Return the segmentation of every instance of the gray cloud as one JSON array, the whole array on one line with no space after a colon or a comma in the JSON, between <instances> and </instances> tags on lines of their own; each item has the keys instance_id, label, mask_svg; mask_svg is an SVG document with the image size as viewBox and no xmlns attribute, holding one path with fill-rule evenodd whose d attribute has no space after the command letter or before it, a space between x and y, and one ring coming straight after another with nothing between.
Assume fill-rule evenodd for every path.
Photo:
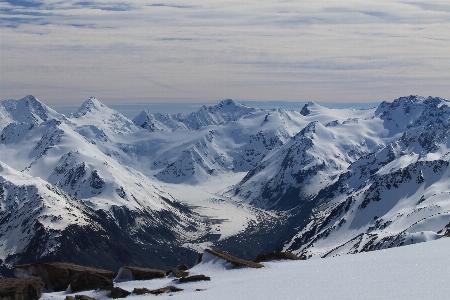
<instances>
[{"instance_id":1,"label":"gray cloud","mask_svg":"<svg viewBox=\"0 0 450 300\"><path fill-rule=\"evenodd\" d=\"M392 1L388 0L298 1L189 1L117 1L113 0L83 1L44 0L40 1L0 1L0 48L2 55L1 65L0 98L20 98L30 93L49 103L80 102L93 93L105 103L109 102L167 99L204 102L212 99L310 101L364 101L373 102L392 99L405 94L429 94L450 98L450 50L450 6L444 1Z\"/></svg>"}]
</instances>

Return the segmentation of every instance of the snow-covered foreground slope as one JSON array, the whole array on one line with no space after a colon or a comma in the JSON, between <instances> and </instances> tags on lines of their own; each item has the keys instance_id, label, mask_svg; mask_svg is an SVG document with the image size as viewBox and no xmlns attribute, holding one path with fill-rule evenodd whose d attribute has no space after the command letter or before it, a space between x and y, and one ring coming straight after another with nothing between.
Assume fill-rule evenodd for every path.
<instances>
[{"instance_id":1,"label":"snow-covered foreground slope","mask_svg":"<svg viewBox=\"0 0 450 300\"><path fill-rule=\"evenodd\" d=\"M117 283L115 285L129 291L143 287L153 290L169 285L174 285L185 290L178 292L168 292L157 297L161 299L307 299L446 299L450 298L450 287L448 283L450 272L450 237L446 239L379 251L368 252L332 258L314 259L303 261L284 261L264 263L266 267L262 269L230 269L220 261L211 261L199 264L190 270L191 274L202 274L211 277L211 281L179 284L171 278L146 281L132 281ZM101 299L108 299L104 291L87 291L78 293ZM62 299L67 293L43 293L42 300ZM126 299L153 299L155 295L132 295Z\"/></svg>"}]
</instances>

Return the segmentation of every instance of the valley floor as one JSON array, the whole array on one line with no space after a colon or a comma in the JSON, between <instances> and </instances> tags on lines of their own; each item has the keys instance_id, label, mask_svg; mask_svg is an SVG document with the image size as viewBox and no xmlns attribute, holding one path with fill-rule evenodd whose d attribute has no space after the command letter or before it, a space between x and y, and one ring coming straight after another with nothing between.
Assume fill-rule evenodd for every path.
<instances>
[{"instance_id":1,"label":"valley floor","mask_svg":"<svg viewBox=\"0 0 450 300\"><path fill-rule=\"evenodd\" d=\"M174 285L185 290L180 292L163 294L157 299L347 299L450 299L450 286L447 281L450 276L450 238L444 238L439 240L402 247L331 258L312 259L304 261L274 262L264 263L266 267L262 269L229 269L226 265L214 260L197 265L190 270L191 274L203 274L211 277L211 281L207 281L179 284L171 278L143 281L132 281L116 283L119 287L131 291L135 288L157 289L169 285ZM45 293L41 299L45 300L62 299L68 294L64 293ZM101 299L107 299L106 292L94 291L77 293ZM152 299L156 296L150 294L139 296L131 294L127 299Z\"/></svg>"},{"instance_id":2,"label":"valley floor","mask_svg":"<svg viewBox=\"0 0 450 300\"><path fill-rule=\"evenodd\" d=\"M206 217L213 222L211 233L218 235L219 240L232 236L246 229L249 224L256 224L267 215L271 215L271 213L248 204L234 200L222 195L224 191L229 189L246 175L246 172L234 173L230 172L219 177L213 177L209 180L195 185L181 184L172 184L160 182L160 185L173 197L184 204L189 206L200 215ZM213 243L211 242L186 244L185 246L201 252L207 247Z\"/></svg>"}]
</instances>

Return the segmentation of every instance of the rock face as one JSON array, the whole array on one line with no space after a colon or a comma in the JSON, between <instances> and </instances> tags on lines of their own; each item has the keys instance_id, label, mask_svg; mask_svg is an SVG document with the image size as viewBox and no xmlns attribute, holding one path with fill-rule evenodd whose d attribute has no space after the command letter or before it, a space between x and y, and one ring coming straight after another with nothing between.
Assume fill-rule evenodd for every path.
<instances>
[{"instance_id":1,"label":"rock face","mask_svg":"<svg viewBox=\"0 0 450 300\"><path fill-rule=\"evenodd\" d=\"M183 277L178 280L178 282L183 283L197 281L210 281L210 277L203 275L191 275L193 276Z\"/></svg>"},{"instance_id":2,"label":"rock face","mask_svg":"<svg viewBox=\"0 0 450 300\"><path fill-rule=\"evenodd\" d=\"M185 277L189 276L189 272L186 271L190 269L189 268L186 264L182 264L184 265L181 265L176 268L174 268L167 272L167 274L168 274L172 273L174 276L178 278Z\"/></svg>"},{"instance_id":3,"label":"rock face","mask_svg":"<svg viewBox=\"0 0 450 300\"><path fill-rule=\"evenodd\" d=\"M0 299L5 300L28 300L39 299L41 296L44 283L40 280L36 278L26 278L28 279L20 278L7 278L5 279L0 279Z\"/></svg>"},{"instance_id":4,"label":"rock face","mask_svg":"<svg viewBox=\"0 0 450 300\"><path fill-rule=\"evenodd\" d=\"M138 295L149 294L158 295L164 293L168 291L173 292L183 291L183 289L175 287L176 286L167 286L162 288L154 290L150 290L146 288L135 288L133 291L133 293Z\"/></svg>"},{"instance_id":5,"label":"rock face","mask_svg":"<svg viewBox=\"0 0 450 300\"><path fill-rule=\"evenodd\" d=\"M189 274L189 272L184 271L177 268L175 268L171 270L171 272L175 277L179 278L183 277L187 277Z\"/></svg>"},{"instance_id":6,"label":"rock face","mask_svg":"<svg viewBox=\"0 0 450 300\"><path fill-rule=\"evenodd\" d=\"M130 292L118 287L113 287L115 288L112 288L110 295L111 298L124 298L131 294L131 292Z\"/></svg>"},{"instance_id":7,"label":"rock face","mask_svg":"<svg viewBox=\"0 0 450 300\"><path fill-rule=\"evenodd\" d=\"M242 259L229 255L229 254L218 251L217 250L205 249L205 252L216 256L227 261L236 267L243 266L254 268L261 268L265 266L262 264Z\"/></svg>"},{"instance_id":8,"label":"rock face","mask_svg":"<svg viewBox=\"0 0 450 300\"><path fill-rule=\"evenodd\" d=\"M125 266L121 268L120 269L116 278L116 280L120 280L120 279L124 280L128 279L129 280L146 280L158 278L165 278L166 276L166 271L158 269L143 268L137 267Z\"/></svg>"},{"instance_id":9,"label":"rock face","mask_svg":"<svg viewBox=\"0 0 450 300\"><path fill-rule=\"evenodd\" d=\"M262 254L257 254L259 255L255 258L254 262L258 263L260 262L276 260L299 260L300 258L296 255L292 253L286 252L268 252L270 253Z\"/></svg>"},{"instance_id":10,"label":"rock face","mask_svg":"<svg viewBox=\"0 0 450 300\"><path fill-rule=\"evenodd\" d=\"M70 284L72 292L77 292L83 290L101 289L106 290L111 290L113 287L113 282L112 280L101 275L97 274L87 271L81 273L75 277L71 280Z\"/></svg>"},{"instance_id":11,"label":"rock face","mask_svg":"<svg viewBox=\"0 0 450 300\"><path fill-rule=\"evenodd\" d=\"M25 278L36 277L41 279L45 284L45 288L56 291L65 291L69 284L73 284L78 277L78 282L75 286L80 287L82 286L82 281L85 281L89 278L93 279L95 277L95 282L99 282L99 276L103 277L106 279L110 279L114 278L116 274L111 271L87 267L65 262L54 262L50 263L40 263L21 265L14 266L14 273L17 278ZM86 273L86 275L79 278L81 273ZM91 275L87 275L88 272Z\"/></svg>"},{"instance_id":12,"label":"rock face","mask_svg":"<svg viewBox=\"0 0 450 300\"><path fill-rule=\"evenodd\" d=\"M66 296L66 300L75 300L73 299L80 300L99 300L95 298L94 298L84 295L75 295L74 297L72 296Z\"/></svg>"}]
</instances>

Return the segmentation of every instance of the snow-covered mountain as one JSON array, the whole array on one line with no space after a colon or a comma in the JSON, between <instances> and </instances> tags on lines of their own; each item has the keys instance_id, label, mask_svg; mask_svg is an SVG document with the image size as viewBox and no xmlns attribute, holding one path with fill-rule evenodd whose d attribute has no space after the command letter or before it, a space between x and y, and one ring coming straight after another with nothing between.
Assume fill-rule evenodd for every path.
<instances>
[{"instance_id":1,"label":"snow-covered mountain","mask_svg":"<svg viewBox=\"0 0 450 300\"><path fill-rule=\"evenodd\" d=\"M137 131L138 129L134 123L115 110L109 108L94 97L91 97L85 101L77 111L69 116L71 122L75 123L77 126L79 131L87 131L90 129L96 133L100 131L109 131L120 134L124 134ZM93 130L94 126L96 129Z\"/></svg>"},{"instance_id":2,"label":"snow-covered mountain","mask_svg":"<svg viewBox=\"0 0 450 300\"><path fill-rule=\"evenodd\" d=\"M285 244L284 248L306 257L338 255L405 245L440 238L450 229L450 202L445 195L450 193L448 148L449 108L449 101L439 98L410 96L397 99L392 103L381 103L375 114L382 120L390 141L385 147L377 151L370 152L354 162L344 171L334 183L321 190L313 200L317 205L292 239Z\"/></svg>"},{"instance_id":3,"label":"snow-covered mountain","mask_svg":"<svg viewBox=\"0 0 450 300\"><path fill-rule=\"evenodd\" d=\"M0 145L0 157L10 165L2 164L2 176L0 182L2 186L0 220L3 229L0 233L2 266L29 261L62 258L86 264L111 266L123 263L142 262L145 254L153 253L153 257L147 264L167 264L164 252L174 251L195 257L195 252L182 248L182 244L207 234L209 222L171 197L155 180L130 167L123 165L105 154L94 144L78 133L81 126L58 115L58 119L52 119L9 124L2 131ZM114 116L106 123L93 123L97 127L123 134L126 127L112 128L112 124L127 123L126 119L106 108L101 111L103 118L97 118L89 104L102 108L94 98L83 105L83 112L75 115L78 119L107 120L106 116ZM36 101L30 111L36 111L36 107L45 107ZM90 251L97 251L95 256L86 255ZM74 247L77 240L84 246ZM141 130L129 122L130 128ZM38 213L42 208L46 209L44 215ZM27 238L22 238L16 231L20 231ZM79 211L74 211L74 204ZM41 241L38 248L36 241ZM11 236L18 237L12 241ZM16 208L27 208L23 211Z\"/></svg>"},{"instance_id":4,"label":"snow-covered mountain","mask_svg":"<svg viewBox=\"0 0 450 300\"><path fill-rule=\"evenodd\" d=\"M227 99L214 106L204 107L190 114L161 115L144 111L132 121L92 97L82 104L79 110L67 117L56 112L31 95L19 100L4 100L0 106L0 225L0 267L37 260L51 260L70 257L74 262L104 267L129 262L155 267L194 257L194 251L211 244L251 258L257 253L277 248L294 252L305 258L345 254L409 244L443 237L450 228L449 205L444 195L450 193L449 164L450 101L440 98L413 96L403 97L367 110L331 109L310 102L300 111L277 108L267 110L248 107ZM129 261L119 260L124 252ZM151 253L152 259L147 259L145 253ZM96 252L95 260L88 254ZM32 241L44 241L38 246Z\"/></svg>"},{"instance_id":5,"label":"snow-covered mountain","mask_svg":"<svg viewBox=\"0 0 450 300\"><path fill-rule=\"evenodd\" d=\"M7 126L11 123L25 123L31 125L36 125L48 120L53 119L65 119L65 117L47 106L38 100L32 95L29 95L19 100L5 100L0 103L0 130Z\"/></svg>"},{"instance_id":6,"label":"snow-covered mountain","mask_svg":"<svg viewBox=\"0 0 450 300\"><path fill-rule=\"evenodd\" d=\"M179 113L180 114L162 114L158 113L154 114L147 110L145 110L132 120L136 125L151 131L171 131L183 129L190 130L198 130L206 126L213 125L222 125L239 119L247 115L254 113L257 109L246 107L245 105L237 103L231 99L223 100L217 105L208 107L204 105L197 111L187 115Z\"/></svg>"}]
</instances>

